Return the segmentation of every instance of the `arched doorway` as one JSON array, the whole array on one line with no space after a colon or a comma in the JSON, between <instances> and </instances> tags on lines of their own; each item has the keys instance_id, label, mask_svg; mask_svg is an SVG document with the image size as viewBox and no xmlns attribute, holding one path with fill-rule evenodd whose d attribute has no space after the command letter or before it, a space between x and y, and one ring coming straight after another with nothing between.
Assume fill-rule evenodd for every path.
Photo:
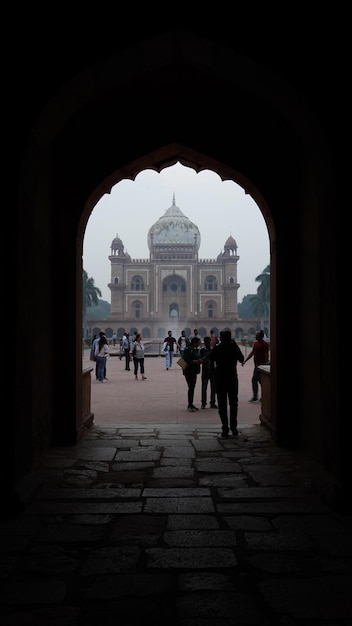
<instances>
[{"instance_id":1,"label":"arched doorway","mask_svg":"<svg viewBox=\"0 0 352 626\"><path fill-rule=\"evenodd\" d=\"M21 393L16 399L16 420L24 425L24 433L39 446L74 442L76 438L76 416L81 410L81 388L82 246L85 224L96 201L121 179L134 177L148 166L158 171L178 161L197 170L210 169L242 186L253 198L265 217L270 238L272 382L275 392L272 396L272 407L277 417L278 440L284 444L299 442L319 456L324 456L326 443L334 456L340 434L330 421L336 407L334 366L336 355L331 355L331 337L335 335L334 282L334 254L323 255L321 240L328 240L332 222L325 219L335 201L333 172L320 127L304 101L282 80L264 67L230 50L189 34L173 32L164 37L130 47L128 53L119 53L91 67L61 88L38 116L27 145L21 169L19 203L21 227L17 243L19 251L26 251L26 263L21 266L21 305L17 310L18 347L26 345L25 354L21 353L21 371L27 372L27 377L18 376ZM310 352L330 357L319 359L313 372L308 360L302 360L296 371L295 403L287 403L287 374L291 361L280 338L285 336L287 325L286 304L291 296L289 276L294 276L296 286L304 296L296 298L298 326L295 338L297 353L303 354L305 338L309 335ZM75 358L67 362L64 394L53 347L56 329L65 337L74 337L76 344ZM58 311L56 289L63 282L65 286L65 299L77 305ZM160 103L171 88L167 120L160 113ZM25 306L34 291L37 296L35 311ZM322 340L322 328L328 329L330 351ZM147 88L148 94L136 114L136 104ZM35 348L39 337L42 347L40 354ZM46 317L38 316L37 310L46 310ZM318 428L314 419L324 423L324 429ZM146 68L141 62L142 58L149 60ZM209 93L215 93L217 98L209 99Z\"/></svg>"},{"instance_id":2,"label":"arched doorway","mask_svg":"<svg viewBox=\"0 0 352 626\"><path fill-rule=\"evenodd\" d=\"M147 164L146 168L161 172L163 168L178 163L191 167L197 172L210 169L218 174L222 180L231 180L246 189L252 188L252 197L261 211L267 226L270 241L275 240L275 231L268 207L258 191L253 192L253 185L235 170L231 171L222 164L201 154L193 152L184 146L176 145L164 146L163 151L152 153L148 162L148 156L144 155L143 164ZM165 300L165 306L164 316L171 319L179 317L179 308L173 299L175 291L181 291L182 279L173 273L166 277L163 282L160 304L162 308L162 301ZM96 204L97 189L85 208L85 220L81 234L82 238L79 258L83 258L83 240L85 228L90 215ZM122 178L120 172L113 173L109 178L109 185L110 189L123 179L129 169L125 165ZM134 161L131 178L135 178L139 172ZM167 162L162 166L156 167L164 157L167 153ZM117 209L116 219L122 221L124 216L122 208L120 217ZM98 189L106 189L106 183L102 182ZM274 266L274 260L270 257L270 267ZM270 310L275 310L272 302ZM275 356L270 360L275 363ZM275 275L273 270L273 279L275 282ZM211 301L206 305L211 307ZM275 341L273 336L273 344L275 347ZM271 381L275 380L272 374ZM177 156L174 155L175 147ZM201 161L202 166L198 167Z\"/></svg>"}]
</instances>

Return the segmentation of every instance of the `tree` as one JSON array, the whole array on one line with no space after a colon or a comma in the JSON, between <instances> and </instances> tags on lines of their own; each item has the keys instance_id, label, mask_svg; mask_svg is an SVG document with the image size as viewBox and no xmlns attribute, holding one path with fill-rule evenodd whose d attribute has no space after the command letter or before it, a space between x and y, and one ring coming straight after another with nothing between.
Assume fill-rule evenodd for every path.
<instances>
[{"instance_id":1,"label":"tree","mask_svg":"<svg viewBox=\"0 0 352 626\"><path fill-rule=\"evenodd\" d=\"M86 336L86 327L87 309L93 305L97 306L99 304L99 300L98 296L102 297L102 293L100 289L94 285L94 278L89 278L87 273L83 268L83 324L84 336Z\"/></svg>"},{"instance_id":2,"label":"tree","mask_svg":"<svg viewBox=\"0 0 352 626\"><path fill-rule=\"evenodd\" d=\"M253 294L248 294L243 297L243 298L241 303L238 303L238 313L240 318L244 319L248 319L254 317L254 313L253 308L251 304L251 298L255 295Z\"/></svg>"},{"instance_id":3,"label":"tree","mask_svg":"<svg viewBox=\"0 0 352 626\"><path fill-rule=\"evenodd\" d=\"M269 303L270 301L270 265L268 265L263 271L260 275L255 278L255 281L261 283L258 288L257 292L263 299Z\"/></svg>"},{"instance_id":4,"label":"tree","mask_svg":"<svg viewBox=\"0 0 352 626\"><path fill-rule=\"evenodd\" d=\"M263 270L263 272L255 278L255 281L260 283L257 290L257 294L250 297L250 302L252 307L255 314L261 318L261 328L265 327L264 326L264 318L266 317L270 320L270 264Z\"/></svg>"}]
</instances>

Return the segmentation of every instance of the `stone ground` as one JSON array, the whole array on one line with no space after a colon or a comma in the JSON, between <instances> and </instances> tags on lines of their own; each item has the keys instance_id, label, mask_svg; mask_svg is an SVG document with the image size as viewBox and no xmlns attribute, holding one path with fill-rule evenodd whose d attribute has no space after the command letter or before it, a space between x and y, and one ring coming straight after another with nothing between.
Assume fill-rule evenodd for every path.
<instances>
[{"instance_id":1,"label":"stone ground","mask_svg":"<svg viewBox=\"0 0 352 626\"><path fill-rule=\"evenodd\" d=\"M96 416L94 423L75 447L50 450L35 466L22 493L32 494L24 511L0 524L1 565L0 626L132 626L143 623L167 626L346 626L352 624L352 540L351 515L331 510L314 488L319 475L318 468L295 452L277 447L258 419L259 405L248 404L248 387L240 401L239 436L222 439L217 411L209 409L190 414L185 411L186 388L181 372L176 369L166 372L159 358L146 365L147 381L134 381L132 372L122 371L123 363L110 357L106 384L92 382L92 402Z\"/></svg>"}]
</instances>

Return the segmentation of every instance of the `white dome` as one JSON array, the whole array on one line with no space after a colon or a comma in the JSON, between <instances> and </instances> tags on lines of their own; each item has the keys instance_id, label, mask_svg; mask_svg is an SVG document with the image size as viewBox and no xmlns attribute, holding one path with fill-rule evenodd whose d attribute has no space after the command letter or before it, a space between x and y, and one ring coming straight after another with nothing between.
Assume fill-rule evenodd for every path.
<instances>
[{"instance_id":1,"label":"white dome","mask_svg":"<svg viewBox=\"0 0 352 626\"><path fill-rule=\"evenodd\" d=\"M200 232L198 228L190 219L186 217L175 203L175 198L174 196L172 205L165 213L148 231L148 246L151 251L151 245L163 245L168 244L183 245L195 245L198 251L201 241Z\"/></svg>"}]
</instances>

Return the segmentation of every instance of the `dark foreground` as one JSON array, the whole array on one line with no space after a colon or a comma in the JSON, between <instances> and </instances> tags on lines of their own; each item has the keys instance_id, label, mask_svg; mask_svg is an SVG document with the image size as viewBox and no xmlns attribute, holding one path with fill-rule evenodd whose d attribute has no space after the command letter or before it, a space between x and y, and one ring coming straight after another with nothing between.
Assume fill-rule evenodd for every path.
<instances>
[{"instance_id":1,"label":"dark foreground","mask_svg":"<svg viewBox=\"0 0 352 626\"><path fill-rule=\"evenodd\" d=\"M276 447L265 429L258 424L241 427L238 438L220 439L220 426L183 424L127 424L94 425L75 448L52 450L31 475L27 490L36 494L24 512L0 525L2 578L0 620L1 626L128 626L145 623L167 626L237 626L241 625L290 626L346 626L352 622L352 544L351 517L329 509L315 491L316 469L294 453Z\"/></svg>"}]
</instances>

